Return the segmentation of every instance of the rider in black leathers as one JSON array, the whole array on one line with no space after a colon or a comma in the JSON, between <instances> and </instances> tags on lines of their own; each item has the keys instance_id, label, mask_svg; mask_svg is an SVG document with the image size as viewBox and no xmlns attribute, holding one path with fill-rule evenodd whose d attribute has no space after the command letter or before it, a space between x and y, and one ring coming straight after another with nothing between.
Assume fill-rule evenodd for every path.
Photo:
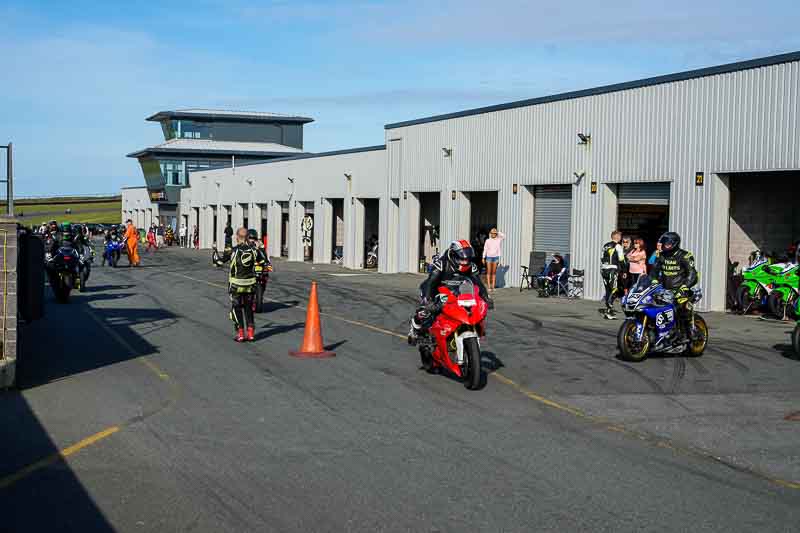
<instances>
[{"instance_id":1,"label":"rider in black leathers","mask_svg":"<svg viewBox=\"0 0 800 533\"><path fill-rule=\"evenodd\" d=\"M415 345L420 335L425 333L441 310L441 303L437 297L438 288L443 285L458 285L463 281L470 281L478 288L480 297L493 309L494 305L485 287L480 278L479 271L473 260L475 256L474 251L468 241L462 240L452 242L448 250L444 255L433 262L430 274L426 281L420 285L421 302L411 319L411 326L408 337L409 344Z\"/></svg>"},{"instance_id":2,"label":"rider in black leathers","mask_svg":"<svg viewBox=\"0 0 800 533\"><path fill-rule=\"evenodd\" d=\"M690 290L699 282L699 276L695 267L695 260L692 253L680 248L681 240L679 235L674 232L666 232L659 241L663 247L650 275L653 283L659 283L666 289L673 293L677 312L683 334L692 339L695 333L693 321L692 291Z\"/></svg>"}]
</instances>

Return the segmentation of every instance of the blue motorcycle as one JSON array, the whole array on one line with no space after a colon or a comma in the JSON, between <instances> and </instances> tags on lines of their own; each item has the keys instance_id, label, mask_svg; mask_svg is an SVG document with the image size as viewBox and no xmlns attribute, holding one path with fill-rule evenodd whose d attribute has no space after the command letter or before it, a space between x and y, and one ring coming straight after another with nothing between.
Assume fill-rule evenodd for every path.
<instances>
[{"instance_id":1,"label":"blue motorcycle","mask_svg":"<svg viewBox=\"0 0 800 533\"><path fill-rule=\"evenodd\" d=\"M701 356L705 350L709 337L707 324L699 314L692 310L692 318L695 330L691 335L691 341L686 338L690 335L681 335L676 306L673 302L673 294L657 283L654 284L648 276L641 276L636 284L622 301L623 309L627 319L621 324L617 340L621 355L626 360L636 362L644 360L649 353L679 353L694 357ZM696 287L692 292L691 300L693 304L702 299L702 291Z\"/></svg>"},{"instance_id":2,"label":"blue motorcycle","mask_svg":"<svg viewBox=\"0 0 800 533\"><path fill-rule=\"evenodd\" d=\"M120 258L124 246L122 241L117 237L111 239L106 243L103 258L103 264L107 261L110 266L116 267Z\"/></svg>"}]
</instances>

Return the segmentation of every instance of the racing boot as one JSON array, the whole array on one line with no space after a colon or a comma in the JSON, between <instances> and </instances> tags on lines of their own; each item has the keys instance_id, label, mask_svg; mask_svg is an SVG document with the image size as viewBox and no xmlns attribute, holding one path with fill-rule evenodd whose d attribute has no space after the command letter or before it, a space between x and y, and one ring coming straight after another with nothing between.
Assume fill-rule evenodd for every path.
<instances>
[{"instance_id":1,"label":"racing boot","mask_svg":"<svg viewBox=\"0 0 800 533\"><path fill-rule=\"evenodd\" d=\"M236 338L235 336L235 341L238 342L245 342L246 339L244 329L242 328L238 328Z\"/></svg>"},{"instance_id":2,"label":"racing boot","mask_svg":"<svg viewBox=\"0 0 800 533\"><path fill-rule=\"evenodd\" d=\"M247 327L247 341L253 342L255 339L254 325L253 327L252 325Z\"/></svg>"}]
</instances>

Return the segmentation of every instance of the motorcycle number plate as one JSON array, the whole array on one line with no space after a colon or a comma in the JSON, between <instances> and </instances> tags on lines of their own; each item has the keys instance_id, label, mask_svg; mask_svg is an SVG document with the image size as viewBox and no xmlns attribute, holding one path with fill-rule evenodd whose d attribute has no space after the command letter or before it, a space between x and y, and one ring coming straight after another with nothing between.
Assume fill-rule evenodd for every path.
<instances>
[{"instance_id":1,"label":"motorcycle number plate","mask_svg":"<svg viewBox=\"0 0 800 533\"><path fill-rule=\"evenodd\" d=\"M471 307L476 305L476 300L472 299L468 300L458 300L458 305L462 307Z\"/></svg>"}]
</instances>

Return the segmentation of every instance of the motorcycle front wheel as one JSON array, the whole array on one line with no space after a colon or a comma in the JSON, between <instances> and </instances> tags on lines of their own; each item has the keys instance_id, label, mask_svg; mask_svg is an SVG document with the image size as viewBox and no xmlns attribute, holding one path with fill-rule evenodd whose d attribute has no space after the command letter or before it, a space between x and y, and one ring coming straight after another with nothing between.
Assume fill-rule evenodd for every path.
<instances>
[{"instance_id":1,"label":"motorcycle front wheel","mask_svg":"<svg viewBox=\"0 0 800 533\"><path fill-rule=\"evenodd\" d=\"M792 344L795 355L798 358L800 358L800 323L795 326L795 327L792 333Z\"/></svg>"},{"instance_id":2,"label":"motorcycle front wheel","mask_svg":"<svg viewBox=\"0 0 800 533\"><path fill-rule=\"evenodd\" d=\"M741 285L737 291L736 299L741 313L745 314L749 311L753 304L754 299L749 287L745 285Z\"/></svg>"},{"instance_id":3,"label":"motorcycle front wheel","mask_svg":"<svg viewBox=\"0 0 800 533\"><path fill-rule=\"evenodd\" d=\"M784 302L781 293L778 291L774 291L767 297L767 307L770 313L774 316L778 318L783 318L784 312Z\"/></svg>"},{"instance_id":4,"label":"motorcycle front wheel","mask_svg":"<svg viewBox=\"0 0 800 533\"><path fill-rule=\"evenodd\" d=\"M649 336L645 330L642 341L636 341L635 337L637 328L637 323L633 320L625 320L622 324L618 333L617 342L622 358L627 361L636 362L643 361L647 356L649 349Z\"/></svg>"},{"instance_id":5,"label":"motorcycle front wheel","mask_svg":"<svg viewBox=\"0 0 800 533\"><path fill-rule=\"evenodd\" d=\"M689 343L684 353L684 355L692 357L698 357L702 355L707 345L709 336L708 326L702 316L695 314L694 319L694 326L699 336L697 340L694 340Z\"/></svg>"},{"instance_id":6,"label":"motorcycle front wheel","mask_svg":"<svg viewBox=\"0 0 800 533\"><path fill-rule=\"evenodd\" d=\"M433 360L433 358L429 350L429 348L421 346L419 349L420 356L422 367L426 372L430 373L434 373L435 371Z\"/></svg>"},{"instance_id":7,"label":"motorcycle front wheel","mask_svg":"<svg viewBox=\"0 0 800 533\"><path fill-rule=\"evenodd\" d=\"M482 375L481 358L481 354L479 344L477 338L472 337L464 340L464 353L466 360L462 368L464 371L464 386L470 390L476 390L480 388Z\"/></svg>"},{"instance_id":8,"label":"motorcycle front wheel","mask_svg":"<svg viewBox=\"0 0 800 533\"><path fill-rule=\"evenodd\" d=\"M86 290L86 285L88 278L88 272L84 271L80 273L79 292L85 292Z\"/></svg>"}]
</instances>

